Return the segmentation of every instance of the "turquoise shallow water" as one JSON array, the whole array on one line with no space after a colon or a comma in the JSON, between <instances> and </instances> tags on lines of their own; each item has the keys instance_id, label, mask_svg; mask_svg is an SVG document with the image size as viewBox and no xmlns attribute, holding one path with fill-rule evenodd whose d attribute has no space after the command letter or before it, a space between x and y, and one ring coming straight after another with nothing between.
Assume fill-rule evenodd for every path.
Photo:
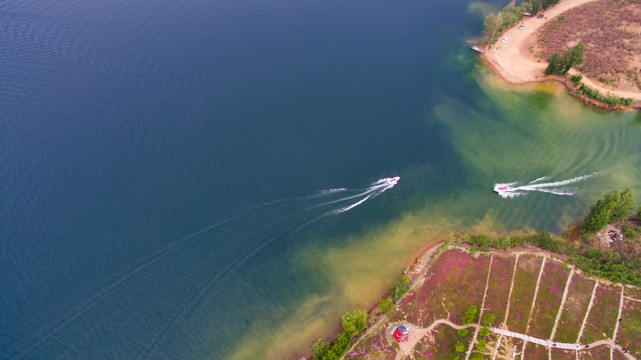
<instances>
[{"instance_id":1,"label":"turquoise shallow water","mask_svg":"<svg viewBox=\"0 0 641 360\"><path fill-rule=\"evenodd\" d=\"M584 215L593 201L612 188L634 187L638 193L640 132L634 113L605 112L581 106L554 83L510 88L494 77L464 43L481 32L482 10L497 7L494 3L445 2L210 2L104 1L0 1L3 64L0 98L0 298L0 359L224 359L289 358L306 350L318 336L331 336L345 309L371 305L422 247L454 230L494 232L542 229L556 232ZM507 201L490 191L496 182L528 182L547 175L555 182L597 172L594 178L570 185L573 197L534 192ZM402 176L398 185L384 191L371 185L380 178Z\"/></svg>"}]
</instances>

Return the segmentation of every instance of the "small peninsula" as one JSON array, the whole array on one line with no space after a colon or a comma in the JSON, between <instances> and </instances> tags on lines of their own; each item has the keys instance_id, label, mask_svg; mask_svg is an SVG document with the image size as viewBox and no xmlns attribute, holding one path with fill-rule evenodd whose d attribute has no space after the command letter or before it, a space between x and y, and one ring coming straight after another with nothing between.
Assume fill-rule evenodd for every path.
<instances>
[{"instance_id":1,"label":"small peninsula","mask_svg":"<svg viewBox=\"0 0 641 360\"><path fill-rule=\"evenodd\" d=\"M521 19L498 36L488 36L484 57L488 64L503 78L514 85L549 80L563 81L573 93L590 102L612 108L628 107L641 108L641 2L633 0L563 0L554 5L530 16L520 12ZM566 75L545 75L548 59L555 53L561 54L579 43L584 44L583 62L570 70ZM622 106L604 101L594 101L599 98L609 97L621 99Z\"/></svg>"}]
</instances>

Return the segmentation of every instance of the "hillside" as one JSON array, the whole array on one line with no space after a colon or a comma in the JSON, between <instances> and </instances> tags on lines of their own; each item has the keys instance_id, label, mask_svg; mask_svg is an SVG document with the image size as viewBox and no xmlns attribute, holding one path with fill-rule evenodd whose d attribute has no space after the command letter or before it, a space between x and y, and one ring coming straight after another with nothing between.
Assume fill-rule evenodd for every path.
<instances>
[{"instance_id":1,"label":"hillside","mask_svg":"<svg viewBox=\"0 0 641 360\"><path fill-rule=\"evenodd\" d=\"M599 358L632 359L641 358L641 289L631 286L615 285L606 280L590 278L550 253L530 248L480 252L466 247L450 246L443 251L429 267L418 276L408 294L398 302L395 309L371 326L343 358L352 360L363 359L511 359L520 355L528 359L595 359ZM407 324L410 328L408 340L399 344L391 337L394 330L399 324Z\"/></svg>"}]
</instances>

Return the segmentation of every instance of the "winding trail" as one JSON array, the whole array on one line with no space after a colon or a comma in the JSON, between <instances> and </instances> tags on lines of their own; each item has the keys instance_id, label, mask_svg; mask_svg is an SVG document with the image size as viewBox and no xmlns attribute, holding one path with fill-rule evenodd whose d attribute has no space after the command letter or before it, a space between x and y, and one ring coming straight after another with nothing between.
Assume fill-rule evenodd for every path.
<instances>
[{"instance_id":1,"label":"winding trail","mask_svg":"<svg viewBox=\"0 0 641 360\"><path fill-rule=\"evenodd\" d=\"M560 343L533 337L527 335L493 327L488 329L494 333L509 337L520 339L550 348L557 348L577 351L577 352L590 350L595 347L605 345L610 346L612 350L616 349L627 358L631 360L638 360L629 353L623 353L622 346L615 344L614 340L599 340L590 344L570 343ZM420 328L410 324L406 324L410 327L410 334L414 333L417 334L413 339L400 343L400 350L396 355L395 360L400 360L405 356L407 356L420 340L439 325L444 324L449 326L456 330L474 327L478 331L481 326L477 324L463 325L457 325L446 319L437 319L428 328Z\"/></svg>"}]
</instances>

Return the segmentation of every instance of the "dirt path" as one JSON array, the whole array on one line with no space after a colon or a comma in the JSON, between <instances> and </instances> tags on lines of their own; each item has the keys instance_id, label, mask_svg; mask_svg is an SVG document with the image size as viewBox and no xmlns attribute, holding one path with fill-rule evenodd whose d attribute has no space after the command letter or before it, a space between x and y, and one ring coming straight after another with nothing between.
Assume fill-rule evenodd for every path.
<instances>
[{"instance_id":1,"label":"dirt path","mask_svg":"<svg viewBox=\"0 0 641 360\"><path fill-rule=\"evenodd\" d=\"M581 326L580 331L577 338L577 342L579 342L585 327L586 322L593 304L597 287L598 287L598 279L595 283L593 290L587 310Z\"/></svg>"},{"instance_id":2,"label":"dirt path","mask_svg":"<svg viewBox=\"0 0 641 360\"><path fill-rule=\"evenodd\" d=\"M574 350L578 352L588 350L595 347L603 345L607 345L619 351L630 360L637 360L632 355L623 352L622 346L615 344L614 340L600 340L590 344L570 343L561 343L540 339L523 334L496 328L488 328L491 332L510 337L521 339L525 341L535 343L550 348L556 348ZM446 319L437 319L428 328L420 328L408 323L410 330L410 337L407 342L400 343L400 350L396 355L395 360L400 360L405 356L409 355L411 351L422 338L430 332L437 326L443 324L447 325L457 330L473 327L477 330L481 327L477 324L463 325L457 325ZM411 337L414 332L415 336Z\"/></svg>"},{"instance_id":3,"label":"dirt path","mask_svg":"<svg viewBox=\"0 0 641 360\"><path fill-rule=\"evenodd\" d=\"M507 321L510 308L510 303L513 290L513 288L518 261L519 255L517 252L515 259L512 276L510 289L508 297L506 312L504 320L502 326L505 327L507 326Z\"/></svg>"},{"instance_id":4,"label":"dirt path","mask_svg":"<svg viewBox=\"0 0 641 360\"><path fill-rule=\"evenodd\" d=\"M438 319L433 322L429 327L425 328L419 328L413 325L405 323L410 327L410 333L408 337L408 340L401 343L399 343L400 349L395 358L395 360L401 360L404 356L408 355L411 351L421 339L434 329L437 325L445 324L457 330L467 328L476 327L478 331L478 325L474 324L466 325L457 325L453 323L447 319Z\"/></svg>"},{"instance_id":5,"label":"dirt path","mask_svg":"<svg viewBox=\"0 0 641 360\"><path fill-rule=\"evenodd\" d=\"M521 84L551 79L543 74L548 63L533 57L526 47L527 39L531 36L546 23L566 11L573 8L597 0L563 0L545 11L545 18L527 17L520 23L525 26L519 30L518 24L504 32L500 38L508 38L505 43L499 41L486 51L484 55L485 59L496 71L502 77L509 82L515 84ZM589 79L584 75L583 82L587 85L598 90L604 94L609 93L620 97L633 98L641 101L641 92L610 90ZM576 73L575 69L570 73Z\"/></svg>"},{"instance_id":6,"label":"dirt path","mask_svg":"<svg viewBox=\"0 0 641 360\"><path fill-rule=\"evenodd\" d=\"M558 313L557 314L552 332L549 340L553 340L553 339L555 335L563 308L566 301L569 288L575 269L573 267L568 277L562 298Z\"/></svg>"},{"instance_id":7,"label":"dirt path","mask_svg":"<svg viewBox=\"0 0 641 360\"><path fill-rule=\"evenodd\" d=\"M622 313L624 301L624 294L625 286L622 286L620 299L620 303L618 311L618 315L616 321L615 328L612 339L616 344L616 338L621 318L622 318ZM613 349L611 346L610 356L611 360L613 360L614 356L613 353Z\"/></svg>"}]
</instances>

